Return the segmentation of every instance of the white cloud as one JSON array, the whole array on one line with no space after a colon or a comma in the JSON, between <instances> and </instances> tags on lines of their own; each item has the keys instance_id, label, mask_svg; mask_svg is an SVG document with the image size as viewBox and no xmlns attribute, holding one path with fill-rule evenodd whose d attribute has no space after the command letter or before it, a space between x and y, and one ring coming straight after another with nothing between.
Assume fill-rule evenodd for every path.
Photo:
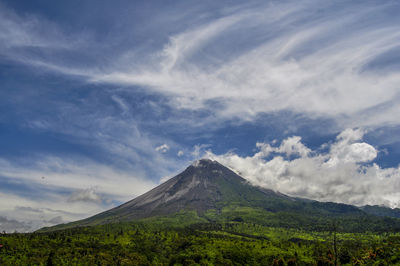
<instances>
[{"instance_id":1,"label":"white cloud","mask_svg":"<svg viewBox=\"0 0 400 266\"><path fill-rule=\"evenodd\" d=\"M272 147L270 144L266 143L262 143L260 142L256 143L256 147L259 148L260 151L255 154L254 157L259 158L267 157L269 155L274 152L275 153L279 153L284 154L288 156L295 155L303 157L307 157L311 150L301 143L301 137L297 136L293 136L286 139L282 141L281 145L278 147Z\"/></svg>"},{"instance_id":2,"label":"white cloud","mask_svg":"<svg viewBox=\"0 0 400 266\"><path fill-rule=\"evenodd\" d=\"M309 16L303 8L313 6L308 2L303 2L304 6L298 5L289 13L284 13L277 19L281 28L280 35L273 31L276 21L261 20L256 10L239 12L224 19L235 23L221 23L222 19L216 21L171 37L172 41L166 44L162 53L160 65L144 66L137 71L115 72L97 76L95 80L129 84L139 84L161 93L174 96L169 100L174 107L196 110L206 108L209 101L217 101L224 107L214 110L219 118L226 119L234 117L248 120L261 113L288 110L313 116L334 118L343 126L395 124L399 123L396 113L400 107L399 102L391 100L397 95L400 76L397 71L383 73L365 69L369 62L400 44L400 33L391 23L376 25L368 18L382 9L366 6L350 13L337 11L323 18L316 18L304 24L299 22ZM235 40L235 32L241 29L251 42L261 35L272 34L271 38L260 43L250 50L239 50L238 55L228 61L213 54L218 64L213 61L202 63L193 60L193 56L210 47L219 48L218 36L228 36ZM263 26L264 33L245 28L245 24ZM369 111L376 106L389 106L375 113ZM357 28L353 24L367 21L369 26ZM367 111L370 119L363 119Z\"/></svg>"},{"instance_id":3,"label":"white cloud","mask_svg":"<svg viewBox=\"0 0 400 266\"><path fill-rule=\"evenodd\" d=\"M181 33L175 36L170 37L169 43L165 46L161 54L163 58L161 66L162 66L162 72L166 72L178 67L182 64L185 64L190 56L198 51L202 47L225 30L241 20L245 15L239 16L227 16L217 20L209 24L203 25L195 29L192 29L186 32Z\"/></svg>"},{"instance_id":4,"label":"white cloud","mask_svg":"<svg viewBox=\"0 0 400 266\"><path fill-rule=\"evenodd\" d=\"M7 217L8 220L14 220L19 222L15 224L9 223L5 230L8 232L12 232L15 230L23 232L36 230L44 226L52 226L56 220L62 220L63 222L67 222L85 218L90 215L97 213L103 210L102 207L97 204L87 203L77 203L69 202L64 198L56 193L55 193L45 197L42 192L42 196L35 199L27 198L23 196L18 196L15 192L5 193L0 193L0 197L3 199L0 203L0 216ZM24 228L21 228L20 224L25 224Z\"/></svg>"},{"instance_id":5,"label":"white cloud","mask_svg":"<svg viewBox=\"0 0 400 266\"><path fill-rule=\"evenodd\" d=\"M21 47L51 48L68 48L71 44L72 39L67 42L64 35L59 30L56 25L53 24L49 21L44 21L43 19L33 15L19 16L11 10L7 8L2 4L0 4L0 47L6 48ZM45 23L47 32L42 28L41 28Z\"/></svg>"},{"instance_id":6,"label":"white cloud","mask_svg":"<svg viewBox=\"0 0 400 266\"><path fill-rule=\"evenodd\" d=\"M208 144L198 144L193 146L193 150L191 154L193 158L194 159L198 159L204 156L206 152L206 148L210 147L212 145Z\"/></svg>"},{"instance_id":7,"label":"white cloud","mask_svg":"<svg viewBox=\"0 0 400 266\"><path fill-rule=\"evenodd\" d=\"M350 129L346 129L341 133L337 137L337 142L330 147L330 152L331 156L327 163L329 165L335 165L341 162L359 163L363 162L367 162L371 161L376 158L377 154L378 153L374 147L367 143L361 142L353 143L360 140L361 140L364 133L361 129L354 130Z\"/></svg>"},{"instance_id":8,"label":"white cloud","mask_svg":"<svg viewBox=\"0 0 400 266\"><path fill-rule=\"evenodd\" d=\"M398 98L398 86L400 79L398 69L369 68L371 63L400 46L400 33L389 17L384 14L387 10L398 7L396 3L378 5L372 2L365 4L350 3L339 6L314 0L288 3L262 4L254 7L233 8L216 18L193 24L177 20L180 25L193 25L171 34L161 49L150 52L137 64L133 55L143 47L126 47L115 56L109 56L107 52L96 52L96 56L103 55L101 69L95 64L73 65L58 61L56 56L38 57L34 55L15 53L14 48L32 46L42 49L65 49L77 54L84 52L83 47L98 47L90 37L82 38L87 32L69 36L56 26L40 17L20 17L3 7L1 23L4 29L0 35L1 53L17 61L69 75L79 75L92 82L105 82L143 86L146 90L165 96L172 107L193 110L209 109L209 102L218 102L218 108L213 108L213 116L219 120L238 118L245 120L252 119L259 114L288 110L314 117L332 117L341 127L378 126L400 123L398 116L400 105ZM115 101L126 111L127 105L114 97ZM128 55L131 60L122 60ZM79 43L70 41L81 39ZM379 20L384 15L386 20Z\"/></svg>"},{"instance_id":9,"label":"white cloud","mask_svg":"<svg viewBox=\"0 0 400 266\"><path fill-rule=\"evenodd\" d=\"M181 150L179 150L177 154L178 157L180 157L184 155L184 152Z\"/></svg>"},{"instance_id":10,"label":"white cloud","mask_svg":"<svg viewBox=\"0 0 400 266\"><path fill-rule=\"evenodd\" d=\"M134 196L142 193L156 185L152 181L139 176L135 176L124 171L118 170L108 166L100 164L85 158L79 158L78 161L63 159L52 156L38 157L37 161L31 162L30 167L22 167L17 163L13 163L7 160L0 160L0 165L2 169L2 177L12 178L15 181L27 182L31 185L42 185L52 189L57 188L67 189L75 191L80 190L83 188L91 190L95 185L97 193L113 195L115 200L127 200ZM123 186L120 184L126 184Z\"/></svg>"},{"instance_id":11,"label":"white cloud","mask_svg":"<svg viewBox=\"0 0 400 266\"><path fill-rule=\"evenodd\" d=\"M289 156L292 155L299 155L302 157L306 157L311 151L311 150L301 143L301 137L297 136L296 136L285 139L284 141L283 141L278 149L277 148L275 152L284 153Z\"/></svg>"},{"instance_id":12,"label":"white cloud","mask_svg":"<svg viewBox=\"0 0 400 266\"><path fill-rule=\"evenodd\" d=\"M329 201L340 202L357 205L376 204L382 204L392 207L400 207L400 167L394 168L382 168L375 163L371 164L361 164L374 160L377 155L376 149L368 143L360 142L363 135L362 130L347 129L338 136L336 142L328 145L330 149L327 153L319 154L315 151L311 151L301 143L297 137L287 138L279 147L273 147L265 143L256 145L261 150L253 156L242 157L232 153L216 155L209 151L208 156L235 170L253 184L282 192L292 196L303 197L323 201ZM280 147L286 147L287 143L296 143L303 152L303 156L295 159L286 159L279 154L268 160L265 159L271 151L284 154L292 153L292 149L287 150Z\"/></svg>"},{"instance_id":13,"label":"white cloud","mask_svg":"<svg viewBox=\"0 0 400 266\"><path fill-rule=\"evenodd\" d=\"M90 188L88 189L74 191L70 197L68 199L69 201L74 202L81 201L86 202L90 202L101 203L103 199L102 199L101 195L97 194L94 188Z\"/></svg>"},{"instance_id":14,"label":"white cloud","mask_svg":"<svg viewBox=\"0 0 400 266\"><path fill-rule=\"evenodd\" d=\"M167 144L163 144L155 148L155 150L161 152L161 153L165 153L169 150L169 146Z\"/></svg>"},{"instance_id":15,"label":"white cloud","mask_svg":"<svg viewBox=\"0 0 400 266\"><path fill-rule=\"evenodd\" d=\"M114 169L110 167L96 163L88 159L80 158L75 161L52 157L44 157L36 156L37 161L29 162L29 166L3 159L0 159L1 174L2 179L6 179L18 186L25 185L30 189L24 188L25 193L18 193L18 190L7 192L0 192L0 215L21 222L30 224L30 230L34 230L44 226L50 226L56 217L60 216L63 221L67 222L85 218L115 206L115 202L125 202L149 190L158 184L142 177L135 176L130 173ZM115 200L113 204L109 199Z\"/></svg>"},{"instance_id":16,"label":"white cloud","mask_svg":"<svg viewBox=\"0 0 400 266\"><path fill-rule=\"evenodd\" d=\"M9 233L16 232L25 232L30 230L31 228L31 224L26 222L23 222L12 219L8 219L7 217L1 216L0 217L0 229L2 233L4 231Z\"/></svg>"},{"instance_id":17,"label":"white cloud","mask_svg":"<svg viewBox=\"0 0 400 266\"><path fill-rule=\"evenodd\" d=\"M118 95L112 95L111 98L113 100L118 104L121 109L122 109L123 113L125 113L129 111L129 106L122 98L117 96Z\"/></svg>"},{"instance_id":18,"label":"white cloud","mask_svg":"<svg viewBox=\"0 0 400 266\"><path fill-rule=\"evenodd\" d=\"M19 15L1 3L0 4L0 53L4 58L41 69L62 73L68 75L74 75L88 77L87 72L93 72L90 70L85 70L81 68L72 66L65 60L63 60L59 53L65 52L72 53L78 53L90 43L90 34L87 32L81 32L73 34L66 34L59 25L38 15L27 13L23 15Z\"/></svg>"}]
</instances>

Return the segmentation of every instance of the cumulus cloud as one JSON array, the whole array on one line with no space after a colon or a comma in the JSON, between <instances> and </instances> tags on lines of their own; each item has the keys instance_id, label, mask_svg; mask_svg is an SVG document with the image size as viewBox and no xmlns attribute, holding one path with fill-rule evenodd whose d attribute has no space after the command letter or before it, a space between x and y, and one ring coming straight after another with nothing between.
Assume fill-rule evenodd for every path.
<instances>
[{"instance_id":1,"label":"cumulus cloud","mask_svg":"<svg viewBox=\"0 0 400 266\"><path fill-rule=\"evenodd\" d=\"M2 232L4 231L8 233L17 232L26 232L30 230L32 225L26 222L24 222L18 221L14 219L10 219L6 217L2 216L0 216L0 231Z\"/></svg>"},{"instance_id":2,"label":"cumulus cloud","mask_svg":"<svg viewBox=\"0 0 400 266\"><path fill-rule=\"evenodd\" d=\"M208 156L232 168L255 185L272 189L292 196L309 198L321 201L329 201L340 202L357 205L375 204L393 207L400 207L400 167L394 168L382 168L375 163L371 163L377 156L377 150L369 144L362 141L363 131L359 129L347 129L338 135L334 143L326 144L328 151L324 153L312 151L300 142L300 137L291 137L282 141L281 146L272 146L266 143L257 143L259 151L252 156L242 157L232 152L226 154L218 155L208 152ZM286 157L295 151L300 156L296 158Z\"/></svg>"},{"instance_id":3,"label":"cumulus cloud","mask_svg":"<svg viewBox=\"0 0 400 266\"><path fill-rule=\"evenodd\" d=\"M293 136L286 139L282 141L281 145L278 147L272 147L270 144L266 143L262 143L260 142L256 143L256 147L259 148L260 151L255 154L254 156L259 158L266 157L272 153L279 153L284 154L287 156L291 156L293 155L303 157L307 157L311 150L304 145L301 141L301 137L297 136Z\"/></svg>"},{"instance_id":4,"label":"cumulus cloud","mask_svg":"<svg viewBox=\"0 0 400 266\"><path fill-rule=\"evenodd\" d=\"M166 153L169 149L170 148L167 144L163 144L155 148L155 150L160 152L162 153Z\"/></svg>"},{"instance_id":5,"label":"cumulus cloud","mask_svg":"<svg viewBox=\"0 0 400 266\"><path fill-rule=\"evenodd\" d=\"M74 191L68 200L72 202L81 201L86 202L90 202L101 203L103 199L102 198L98 193L96 193L95 189L91 188L89 189Z\"/></svg>"},{"instance_id":6,"label":"cumulus cloud","mask_svg":"<svg viewBox=\"0 0 400 266\"><path fill-rule=\"evenodd\" d=\"M184 152L181 150L179 150L177 154L178 157L180 157L184 155Z\"/></svg>"},{"instance_id":7,"label":"cumulus cloud","mask_svg":"<svg viewBox=\"0 0 400 266\"><path fill-rule=\"evenodd\" d=\"M361 129L354 130L348 129L340 133L337 137L337 142L330 146L330 152L331 156L327 164L331 165L335 165L341 162L339 161L345 162L356 163L372 161L377 155L377 151L374 147L367 143L363 143L355 142L361 140L363 133Z\"/></svg>"}]
</instances>

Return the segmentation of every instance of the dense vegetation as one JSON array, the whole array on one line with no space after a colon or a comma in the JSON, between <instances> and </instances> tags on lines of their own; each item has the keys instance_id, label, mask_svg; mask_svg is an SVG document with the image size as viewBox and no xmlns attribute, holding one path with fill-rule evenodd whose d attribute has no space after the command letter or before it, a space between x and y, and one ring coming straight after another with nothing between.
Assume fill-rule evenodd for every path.
<instances>
[{"instance_id":1,"label":"dense vegetation","mask_svg":"<svg viewBox=\"0 0 400 266\"><path fill-rule=\"evenodd\" d=\"M124 223L74 228L51 232L23 234L16 233L0 235L0 242L3 246L0 251L0 265L197 265L207 265L211 264L224 265L334 265L335 259L339 265L387 265L400 264L400 235L395 233L349 233L341 232L341 226L332 225L331 231L309 231L270 227L238 221L225 223L199 223L175 227L166 227L159 224L150 222L142 223Z\"/></svg>"}]
</instances>

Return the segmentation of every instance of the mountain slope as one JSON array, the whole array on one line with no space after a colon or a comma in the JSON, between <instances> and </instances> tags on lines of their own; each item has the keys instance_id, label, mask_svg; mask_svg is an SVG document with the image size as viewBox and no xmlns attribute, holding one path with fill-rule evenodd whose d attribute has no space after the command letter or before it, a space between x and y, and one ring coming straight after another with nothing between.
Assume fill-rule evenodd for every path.
<instances>
[{"instance_id":1,"label":"mountain slope","mask_svg":"<svg viewBox=\"0 0 400 266\"><path fill-rule=\"evenodd\" d=\"M360 207L360 209L369 214L377 216L388 217L400 218L400 209L398 208L392 209L388 207L375 205L371 206L372 205L367 205Z\"/></svg>"},{"instance_id":2,"label":"mountain slope","mask_svg":"<svg viewBox=\"0 0 400 266\"><path fill-rule=\"evenodd\" d=\"M102 213L83 221L90 224L96 222L100 219L105 222L114 220L123 221L127 221L134 220L156 216L162 216L169 215L184 210L195 210L201 217L209 210L215 210L219 212L226 206L234 204L242 206L255 206L266 207L276 200L289 203L294 200L284 195L276 193L271 190L263 189L252 186L244 179L227 168L215 161L207 160L203 159L194 163L181 173L155 188L144 194L111 210Z\"/></svg>"},{"instance_id":3,"label":"mountain slope","mask_svg":"<svg viewBox=\"0 0 400 266\"><path fill-rule=\"evenodd\" d=\"M327 203L290 197L270 190L250 185L246 180L224 166L215 161L203 159L194 163L181 173L146 193L117 207L83 220L50 228L50 230L76 226L83 226L118 222L141 221L161 222L173 225L187 221L198 222L214 222L241 221L281 227L293 227L317 230L322 230L332 225L332 219L339 219L347 224L349 230L382 230L392 227L400 228L400 220L392 218L383 218L368 214L359 208L350 205L327 202Z\"/></svg>"}]
</instances>

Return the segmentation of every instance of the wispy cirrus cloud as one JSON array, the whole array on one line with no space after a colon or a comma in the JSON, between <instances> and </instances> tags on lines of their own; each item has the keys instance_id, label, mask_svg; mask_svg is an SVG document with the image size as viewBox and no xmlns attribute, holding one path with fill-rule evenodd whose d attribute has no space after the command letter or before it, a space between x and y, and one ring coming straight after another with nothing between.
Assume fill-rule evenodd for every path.
<instances>
[{"instance_id":1,"label":"wispy cirrus cloud","mask_svg":"<svg viewBox=\"0 0 400 266\"><path fill-rule=\"evenodd\" d=\"M170 35L168 40L160 50L146 51L147 63L142 60L137 64L134 56L129 60L122 60L125 54L136 54L126 46L113 59L105 55L102 59L104 63L101 68L79 65L71 66L48 59L31 59L32 63L66 74L79 74L89 82L122 84L126 86L139 86L149 93L156 93L164 96L172 107L180 109L199 110L213 108L213 115L223 120L234 118L253 119L259 114L286 110L306 114L311 117L327 117L335 119L340 127L398 125L399 98L398 87L400 77L397 64L386 65L384 70L372 65L379 65L379 60L400 49L400 36L395 18L385 17L385 12L391 9L400 9L396 3L379 4L371 2L361 4L353 3L345 5L312 1L297 1L283 3L250 5L237 9L232 8L223 15L195 23ZM40 39L41 33L21 31L31 39ZM82 49L74 45L73 50L78 54ZM97 47L88 39L86 45ZM46 40L49 46L54 46L51 40ZM117 66L115 62L123 63ZM180 17L187 20L187 16Z\"/></svg>"},{"instance_id":2,"label":"wispy cirrus cloud","mask_svg":"<svg viewBox=\"0 0 400 266\"><path fill-rule=\"evenodd\" d=\"M371 63L388 53L394 53L400 44L400 35L397 28L391 21L376 23L392 5L352 5L339 10L333 5L325 8L332 10L319 17L308 1L304 2L273 20L261 19L257 11L246 10L184 32L170 38L170 42L165 45L159 56L160 63L142 66L130 71L121 71L101 74L94 77L96 81L146 86L156 92L169 96L170 104L178 108L189 109L207 109L210 102L217 102L215 113L221 120L236 117L243 119L252 119L258 114L287 110L306 114L312 117L333 117L341 127L352 126L379 126L399 123L396 114L399 109L398 83L400 76L396 68L378 71L370 67ZM236 52L234 57L213 53L213 49L219 51L221 43L225 45L221 38L230 38L232 43L230 48ZM253 46L241 50L233 43L238 40L237 33L243 34ZM270 10L270 6L262 7L263 13L284 7L279 5ZM205 54L209 56L210 60L199 58ZM246 28L243 24L262 29ZM274 29L279 24L279 33Z\"/></svg>"}]
</instances>

